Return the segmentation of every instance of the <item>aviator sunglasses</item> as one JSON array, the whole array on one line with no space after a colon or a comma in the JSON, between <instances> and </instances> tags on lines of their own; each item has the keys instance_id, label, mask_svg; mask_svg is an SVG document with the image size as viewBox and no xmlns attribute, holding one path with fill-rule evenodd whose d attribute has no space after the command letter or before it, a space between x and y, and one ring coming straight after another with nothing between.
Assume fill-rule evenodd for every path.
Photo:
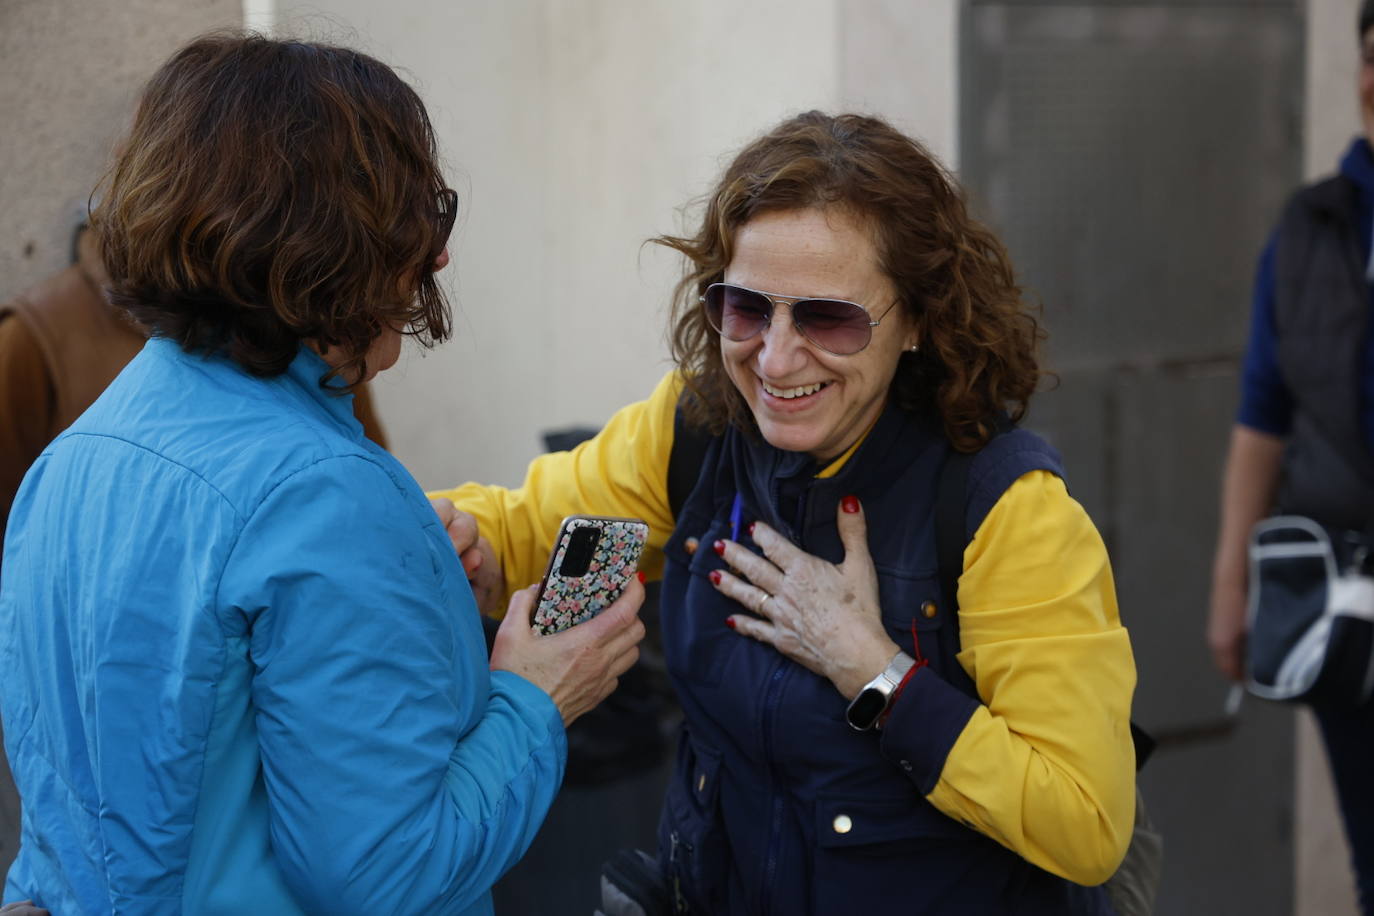
<instances>
[{"instance_id":1,"label":"aviator sunglasses","mask_svg":"<svg viewBox=\"0 0 1374 916\"><path fill-rule=\"evenodd\" d=\"M871 341L872 331L895 305L895 301L875 320L861 304L845 300L822 298L801 298L775 295L727 283L712 283L700 297L708 321L715 330L731 341L742 342L755 336L771 325L774 308L783 303L789 307L793 324L807 340L833 355L853 355L863 350Z\"/></svg>"}]
</instances>

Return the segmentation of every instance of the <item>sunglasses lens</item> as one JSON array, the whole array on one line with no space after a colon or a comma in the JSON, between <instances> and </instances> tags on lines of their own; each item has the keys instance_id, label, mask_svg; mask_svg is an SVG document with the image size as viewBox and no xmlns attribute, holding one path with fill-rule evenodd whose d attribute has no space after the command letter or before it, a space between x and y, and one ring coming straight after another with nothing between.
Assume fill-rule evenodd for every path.
<instances>
[{"instance_id":1,"label":"sunglasses lens","mask_svg":"<svg viewBox=\"0 0 1374 916\"><path fill-rule=\"evenodd\" d=\"M751 338L767 327L771 319L772 307L768 299L759 293L726 284L714 284L709 287L704 296L706 315L712 326L724 337L733 341L741 341Z\"/></svg>"},{"instance_id":2,"label":"sunglasses lens","mask_svg":"<svg viewBox=\"0 0 1374 916\"><path fill-rule=\"evenodd\" d=\"M846 355L856 353L864 349L872 338L869 314L857 304L838 300L818 299L808 299L796 302L793 307L793 317L808 338L821 348L838 355Z\"/></svg>"}]
</instances>

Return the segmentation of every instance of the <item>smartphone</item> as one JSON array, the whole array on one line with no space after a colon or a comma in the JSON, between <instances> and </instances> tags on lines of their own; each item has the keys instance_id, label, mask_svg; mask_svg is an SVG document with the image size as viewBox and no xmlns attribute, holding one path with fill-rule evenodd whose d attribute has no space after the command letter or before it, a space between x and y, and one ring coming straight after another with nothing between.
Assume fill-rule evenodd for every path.
<instances>
[{"instance_id":1,"label":"smartphone","mask_svg":"<svg viewBox=\"0 0 1374 916\"><path fill-rule=\"evenodd\" d=\"M576 515L563 520L540 587L533 616L533 629L544 635L551 635L594 617L617 599L634 574L648 534L648 524L640 519Z\"/></svg>"}]
</instances>

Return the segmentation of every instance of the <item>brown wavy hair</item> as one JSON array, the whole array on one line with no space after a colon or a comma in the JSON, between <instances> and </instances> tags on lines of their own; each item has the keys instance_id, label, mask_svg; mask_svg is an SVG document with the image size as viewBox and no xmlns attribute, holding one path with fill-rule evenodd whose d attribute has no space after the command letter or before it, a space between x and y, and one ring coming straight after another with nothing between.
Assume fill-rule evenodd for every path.
<instances>
[{"instance_id":1,"label":"brown wavy hair","mask_svg":"<svg viewBox=\"0 0 1374 916\"><path fill-rule=\"evenodd\" d=\"M724 370L717 332L708 324L698 298L711 283L722 281L740 228L760 213L812 207L843 207L870 227L878 249L880 265L897 289L901 304L919 331L920 351L903 353L892 386L892 397L906 410L937 408L949 440L961 451L975 451L992 437L997 411L1005 411L1014 422L1022 418L1040 377L1036 351L1043 334L1034 310L1025 303L1004 247L990 231L969 215L960 186L923 146L880 119L856 114L829 115L814 110L789 119L742 149L705 200L705 216L694 237L662 236L651 240L683 253L689 262L673 298L671 349L691 394L683 406L689 422L718 434L731 424L747 430L754 426L747 405Z\"/></svg>"},{"instance_id":2,"label":"brown wavy hair","mask_svg":"<svg viewBox=\"0 0 1374 916\"><path fill-rule=\"evenodd\" d=\"M320 380L365 378L367 349L385 328L396 328L430 347L448 337L452 315L431 270L452 225L431 122L417 94L386 65L353 49L240 33L216 33L191 42L161 67L144 89L130 133L102 183L103 199L92 216L110 279L110 299L156 335L173 339L188 351L222 351L252 374L270 376L285 372L304 340L342 351L343 362Z\"/></svg>"}]
</instances>

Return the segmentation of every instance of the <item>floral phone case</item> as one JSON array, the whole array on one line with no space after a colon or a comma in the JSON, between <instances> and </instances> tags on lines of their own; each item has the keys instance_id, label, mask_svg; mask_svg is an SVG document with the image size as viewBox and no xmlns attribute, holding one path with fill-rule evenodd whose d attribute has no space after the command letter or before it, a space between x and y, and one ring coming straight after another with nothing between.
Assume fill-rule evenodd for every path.
<instances>
[{"instance_id":1,"label":"floral phone case","mask_svg":"<svg viewBox=\"0 0 1374 916\"><path fill-rule=\"evenodd\" d=\"M590 619L598 614L617 599L637 568L637 564L648 534L648 524L638 519L585 516L571 516L563 520L540 590L533 617L533 627L539 633L549 635Z\"/></svg>"}]
</instances>

